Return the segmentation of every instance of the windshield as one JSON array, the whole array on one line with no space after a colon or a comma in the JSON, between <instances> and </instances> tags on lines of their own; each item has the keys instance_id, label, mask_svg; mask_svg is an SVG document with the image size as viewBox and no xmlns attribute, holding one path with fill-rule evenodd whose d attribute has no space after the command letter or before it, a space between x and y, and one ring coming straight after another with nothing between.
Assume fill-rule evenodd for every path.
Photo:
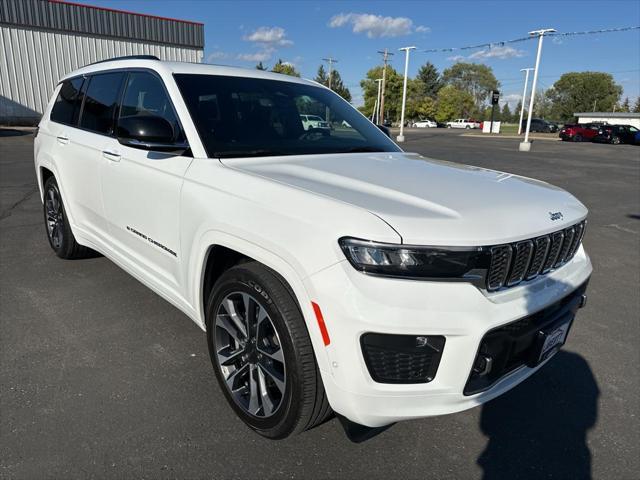
<instances>
[{"instance_id":1,"label":"windshield","mask_svg":"<svg viewBox=\"0 0 640 480\"><path fill-rule=\"evenodd\" d=\"M400 150L386 135L339 96L327 89L298 83L266 79L210 75L186 74L175 74L176 81L194 122L209 157L253 157L257 156L368 152L396 152ZM320 128L314 123L304 122L306 116L311 121L328 121L329 127Z\"/></svg>"}]
</instances>

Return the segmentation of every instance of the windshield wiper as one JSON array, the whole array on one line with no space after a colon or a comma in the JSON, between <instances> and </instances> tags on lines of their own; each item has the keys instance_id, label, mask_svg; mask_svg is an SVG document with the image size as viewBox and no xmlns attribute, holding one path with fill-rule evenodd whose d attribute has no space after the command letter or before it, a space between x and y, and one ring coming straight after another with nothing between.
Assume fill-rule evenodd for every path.
<instances>
[{"instance_id":1,"label":"windshield wiper","mask_svg":"<svg viewBox=\"0 0 640 480\"><path fill-rule=\"evenodd\" d=\"M252 157L271 156L275 156L288 155L280 151L273 150L267 149L256 149L254 150L240 150L232 151L214 152L213 156L219 158L231 158Z\"/></svg>"}]
</instances>

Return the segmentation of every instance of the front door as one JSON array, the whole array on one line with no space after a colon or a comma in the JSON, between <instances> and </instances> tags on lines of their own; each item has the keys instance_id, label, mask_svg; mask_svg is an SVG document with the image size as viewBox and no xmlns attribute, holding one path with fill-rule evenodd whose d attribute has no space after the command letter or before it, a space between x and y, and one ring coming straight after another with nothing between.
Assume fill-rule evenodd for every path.
<instances>
[{"instance_id":1,"label":"front door","mask_svg":"<svg viewBox=\"0 0 640 480\"><path fill-rule=\"evenodd\" d=\"M180 237L179 230L180 194L184 175L191 161L191 157L145 150L123 146L114 139L105 149L107 156L103 162L101 177L105 214L114 248L130 262L143 270L171 290L179 290ZM127 77L118 118L140 115L151 115L163 117L174 126L175 140L180 141L185 137L174 109L160 77L149 71L131 71Z\"/></svg>"}]
</instances>

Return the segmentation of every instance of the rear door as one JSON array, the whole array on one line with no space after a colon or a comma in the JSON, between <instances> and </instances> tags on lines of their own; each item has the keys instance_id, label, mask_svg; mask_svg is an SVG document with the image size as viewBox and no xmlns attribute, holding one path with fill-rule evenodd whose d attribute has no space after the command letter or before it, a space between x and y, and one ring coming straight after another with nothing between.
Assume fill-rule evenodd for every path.
<instances>
[{"instance_id":1,"label":"rear door","mask_svg":"<svg viewBox=\"0 0 640 480\"><path fill-rule=\"evenodd\" d=\"M180 236L179 210L180 206L180 193L185 173L193 157L145 150L124 146L113 137L109 146L111 157L103 159L101 179L105 211L113 246L129 261L172 289L179 286ZM161 116L173 125L176 142L184 140L184 133L161 78L154 72L147 70L130 71L125 82L118 118L133 116Z\"/></svg>"}]
</instances>

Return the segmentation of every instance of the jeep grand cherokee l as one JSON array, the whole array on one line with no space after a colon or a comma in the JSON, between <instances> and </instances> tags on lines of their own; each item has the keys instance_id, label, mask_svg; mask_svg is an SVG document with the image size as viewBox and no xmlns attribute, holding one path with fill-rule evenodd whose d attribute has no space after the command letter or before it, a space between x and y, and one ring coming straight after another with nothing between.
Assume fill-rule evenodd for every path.
<instances>
[{"instance_id":1,"label":"jeep grand cherokee l","mask_svg":"<svg viewBox=\"0 0 640 480\"><path fill-rule=\"evenodd\" d=\"M509 390L542 367L563 344L584 296L592 265L581 244L588 210L569 193L543 182L491 170L434 160L403 151L373 124L332 91L311 81L255 70L187 63L168 63L145 57L107 61L82 68L62 78L40 122L34 150L48 242L60 258L79 258L92 249L100 252L189 316L206 334L213 370L230 406L247 425L268 438L282 438L315 426L335 412L343 419L369 427L381 427L400 420L451 413L477 406ZM305 129L300 116L311 112L327 115L344 129Z\"/></svg>"}]
</instances>

